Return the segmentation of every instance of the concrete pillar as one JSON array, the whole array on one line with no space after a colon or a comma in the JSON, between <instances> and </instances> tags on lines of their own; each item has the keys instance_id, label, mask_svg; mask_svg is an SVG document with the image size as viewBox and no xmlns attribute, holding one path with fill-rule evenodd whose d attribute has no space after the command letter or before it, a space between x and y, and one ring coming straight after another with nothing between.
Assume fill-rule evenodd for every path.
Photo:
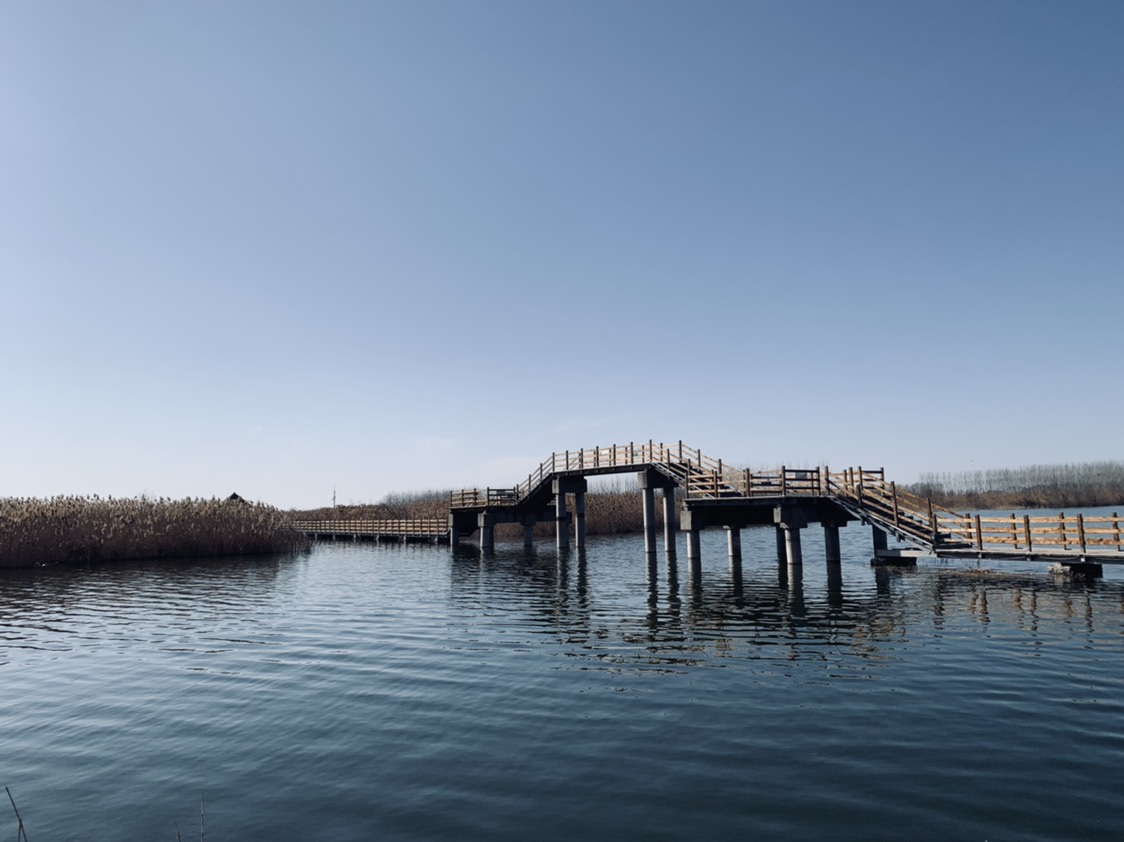
<instances>
[{"instance_id":1,"label":"concrete pillar","mask_svg":"<svg viewBox=\"0 0 1124 842\"><path fill-rule=\"evenodd\" d=\"M841 560L841 555L839 533L839 529L838 525L826 523L823 526L824 533L825 553L825 558L828 564L838 564Z\"/></svg>"},{"instance_id":2,"label":"concrete pillar","mask_svg":"<svg viewBox=\"0 0 1124 842\"><path fill-rule=\"evenodd\" d=\"M774 523L783 531L784 547L783 557L789 567L802 565L802 555L800 530L807 525L807 513L799 508L792 506L779 506L774 509ZM780 534L778 534L778 550L780 550Z\"/></svg>"},{"instance_id":3,"label":"concrete pillar","mask_svg":"<svg viewBox=\"0 0 1124 842\"><path fill-rule=\"evenodd\" d=\"M649 469L638 474L638 485L642 491L645 544L646 552L651 553L656 551L655 531L656 531L654 494L656 488L664 491L665 535L665 548L674 546L675 519L674 514L674 495L675 481L655 470Z\"/></svg>"},{"instance_id":4,"label":"concrete pillar","mask_svg":"<svg viewBox=\"0 0 1124 842\"><path fill-rule=\"evenodd\" d=\"M478 526L480 530L480 545L483 550L494 550L494 516L487 513L480 513L478 516Z\"/></svg>"},{"instance_id":5,"label":"concrete pillar","mask_svg":"<svg viewBox=\"0 0 1124 842\"><path fill-rule=\"evenodd\" d=\"M585 546L586 529L585 516L585 490L578 490L575 494L575 547L582 550Z\"/></svg>"},{"instance_id":6,"label":"concrete pillar","mask_svg":"<svg viewBox=\"0 0 1124 842\"><path fill-rule=\"evenodd\" d=\"M700 543L700 530L693 528L687 531L688 557L688 561L697 561L701 558Z\"/></svg>"},{"instance_id":7,"label":"concrete pillar","mask_svg":"<svg viewBox=\"0 0 1124 842\"><path fill-rule=\"evenodd\" d=\"M559 550L569 549L569 531L568 514L566 506L566 493L560 490L555 493L556 521L556 543Z\"/></svg>"},{"instance_id":8,"label":"concrete pillar","mask_svg":"<svg viewBox=\"0 0 1124 842\"><path fill-rule=\"evenodd\" d=\"M786 544L784 530L779 524L775 528L776 549L778 561L782 561L787 562Z\"/></svg>"},{"instance_id":9,"label":"concrete pillar","mask_svg":"<svg viewBox=\"0 0 1124 842\"><path fill-rule=\"evenodd\" d=\"M873 549L876 557L880 551L886 550L888 545L888 536L885 531L876 526L872 525Z\"/></svg>"},{"instance_id":10,"label":"concrete pillar","mask_svg":"<svg viewBox=\"0 0 1124 842\"><path fill-rule=\"evenodd\" d=\"M665 552L669 555L675 555L676 549L677 515L675 505L675 495L674 488L668 487L663 490L664 520L664 530Z\"/></svg>"},{"instance_id":11,"label":"concrete pillar","mask_svg":"<svg viewBox=\"0 0 1124 842\"><path fill-rule=\"evenodd\" d=\"M528 519L523 522L524 538L524 547L533 547L533 535L535 523L533 519Z\"/></svg>"},{"instance_id":12,"label":"concrete pillar","mask_svg":"<svg viewBox=\"0 0 1124 842\"><path fill-rule=\"evenodd\" d=\"M654 489L650 487L641 488L643 505L643 524L645 551L650 554L656 552L656 530L654 500Z\"/></svg>"},{"instance_id":13,"label":"concrete pillar","mask_svg":"<svg viewBox=\"0 0 1124 842\"><path fill-rule=\"evenodd\" d=\"M785 535L786 553L786 559L789 566L798 566L802 564L802 556L800 528L799 526L786 525L784 531Z\"/></svg>"},{"instance_id":14,"label":"concrete pillar","mask_svg":"<svg viewBox=\"0 0 1124 842\"><path fill-rule=\"evenodd\" d=\"M727 526L728 550L728 555L731 560L740 560L742 556L741 539L741 530L737 527L731 526Z\"/></svg>"}]
</instances>

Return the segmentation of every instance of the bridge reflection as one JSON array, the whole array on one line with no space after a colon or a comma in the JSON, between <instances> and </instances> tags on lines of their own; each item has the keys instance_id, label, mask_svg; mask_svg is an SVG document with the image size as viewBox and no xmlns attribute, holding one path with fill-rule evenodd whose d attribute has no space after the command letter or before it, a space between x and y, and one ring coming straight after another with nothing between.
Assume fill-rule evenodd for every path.
<instances>
[{"instance_id":1,"label":"bridge reflection","mask_svg":"<svg viewBox=\"0 0 1124 842\"><path fill-rule=\"evenodd\" d=\"M602 663L658 668L738 657L796 660L836 657L881 661L894 657L895 641L938 636L977 636L1002 625L1013 634L1063 636L1091 631L1099 621L1117 624L1124 609L1124 589L1117 581L1060 581L1034 575L960 569L870 568L851 563L845 578L842 564L790 565L769 560L734 559L720 565L633 553L604 554L603 548L540 553L533 548L513 548L497 551L458 548L451 566L451 599L488 605L509 619L514 612L537 634L551 634Z\"/></svg>"}]
</instances>

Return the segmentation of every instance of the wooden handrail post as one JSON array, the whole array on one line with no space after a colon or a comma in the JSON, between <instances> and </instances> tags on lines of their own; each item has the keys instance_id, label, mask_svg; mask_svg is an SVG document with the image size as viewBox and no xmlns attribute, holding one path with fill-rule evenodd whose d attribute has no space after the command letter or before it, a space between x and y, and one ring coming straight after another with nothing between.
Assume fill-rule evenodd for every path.
<instances>
[{"instance_id":1,"label":"wooden handrail post","mask_svg":"<svg viewBox=\"0 0 1124 842\"><path fill-rule=\"evenodd\" d=\"M1031 529L1029 515L1024 515L1023 520L1024 532L1024 536L1026 547L1028 553L1033 551Z\"/></svg>"},{"instance_id":2,"label":"wooden handrail post","mask_svg":"<svg viewBox=\"0 0 1124 842\"><path fill-rule=\"evenodd\" d=\"M781 497L787 496L787 485L786 478L787 472L786 468L782 464L780 471Z\"/></svg>"},{"instance_id":3,"label":"wooden handrail post","mask_svg":"<svg viewBox=\"0 0 1124 842\"><path fill-rule=\"evenodd\" d=\"M983 550L983 543L980 514L974 515L974 522L977 550Z\"/></svg>"},{"instance_id":4,"label":"wooden handrail post","mask_svg":"<svg viewBox=\"0 0 1124 842\"><path fill-rule=\"evenodd\" d=\"M1121 543L1121 538L1120 521L1117 512L1112 513L1115 546L1119 552L1122 548Z\"/></svg>"},{"instance_id":5,"label":"wooden handrail post","mask_svg":"<svg viewBox=\"0 0 1124 842\"><path fill-rule=\"evenodd\" d=\"M1083 553L1086 551L1086 540L1084 526L1084 517L1082 513L1078 513L1077 518L1077 524L1079 544L1080 548Z\"/></svg>"},{"instance_id":6,"label":"wooden handrail post","mask_svg":"<svg viewBox=\"0 0 1124 842\"><path fill-rule=\"evenodd\" d=\"M1064 550L1068 548L1065 527L1065 517L1064 512L1059 512L1059 523L1058 527L1059 539L1062 549Z\"/></svg>"},{"instance_id":7,"label":"wooden handrail post","mask_svg":"<svg viewBox=\"0 0 1124 842\"><path fill-rule=\"evenodd\" d=\"M895 526L900 527L900 520L896 484L892 480L890 484L891 488L891 495L893 507L893 518Z\"/></svg>"},{"instance_id":8,"label":"wooden handrail post","mask_svg":"<svg viewBox=\"0 0 1124 842\"><path fill-rule=\"evenodd\" d=\"M1010 517L1010 530L1012 546L1014 549L1018 549L1018 536L1016 522L1016 517L1013 512Z\"/></svg>"}]
</instances>

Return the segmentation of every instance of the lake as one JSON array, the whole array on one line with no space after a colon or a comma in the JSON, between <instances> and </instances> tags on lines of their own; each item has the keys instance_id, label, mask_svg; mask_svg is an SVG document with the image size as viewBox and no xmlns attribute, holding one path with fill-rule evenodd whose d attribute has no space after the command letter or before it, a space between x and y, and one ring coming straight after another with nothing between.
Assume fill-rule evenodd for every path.
<instances>
[{"instance_id":1,"label":"lake","mask_svg":"<svg viewBox=\"0 0 1124 842\"><path fill-rule=\"evenodd\" d=\"M173 840L198 838L203 796L207 838L292 840L807 839L1119 840L1124 831L1124 570L1106 565L1104 579L1087 583L1052 578L1046 564L923 560L917 569L872 570L869 531L855 525L842 530L843 564L829 572L817 528L806 530L802 571L778 567L772 530L745 530L741 566L730 565L722 531L704 532L702 562L646 560L641 537L593 538L584 552L502 545L485 557L474 547L321 543L308 555L0 572L0 782L10 787L32 840ZM16 821L5 800L0 806L0 833L15 837Z\"/></svg>"}]
</instances>

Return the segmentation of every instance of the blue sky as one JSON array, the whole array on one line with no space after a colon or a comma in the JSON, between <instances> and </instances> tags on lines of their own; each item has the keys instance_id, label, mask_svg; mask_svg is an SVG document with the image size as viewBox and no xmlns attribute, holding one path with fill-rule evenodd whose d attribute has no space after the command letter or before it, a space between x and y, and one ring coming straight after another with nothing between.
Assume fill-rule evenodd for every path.
<instances>
[{"instance_id":1,"label":"blue sky","mask_svg":"<svg viewBox=\"0 0 1124 842\"><path fill-rule=\"evenodd\" d=\"M903 483L923 472L1121 458L1124 260L1124 7L1120 2L432 2L16 2L0 1L0 385L0 497L73 494L208 496L238 493L288 508L377 499L392 491L511 484L553 451L651 438L683 441L739 465L880 465Z\"/></svg>"}]
</instances>

